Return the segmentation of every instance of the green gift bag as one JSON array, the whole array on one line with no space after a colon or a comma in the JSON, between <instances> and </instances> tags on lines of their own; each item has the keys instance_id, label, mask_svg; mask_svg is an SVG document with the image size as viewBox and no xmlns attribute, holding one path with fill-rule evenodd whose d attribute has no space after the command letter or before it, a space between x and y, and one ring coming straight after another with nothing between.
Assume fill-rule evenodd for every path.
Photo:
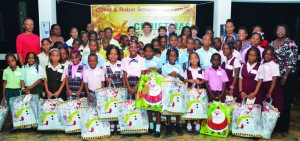
<instances>
[{"instance_id":1,"label":"green gift bag","mask_svg":"<svg viewBox=\"0 0 300 141\"><path fill-rule=\"evenodd\" d=\"M231 105L215 101L213 101L213 102L209 104L207 114L209 119L202 121L200 133L203 134L220 137L227 137L230 131L231 117L231 112L233 109L233 107Z\"/></svg>"}]
</instances>

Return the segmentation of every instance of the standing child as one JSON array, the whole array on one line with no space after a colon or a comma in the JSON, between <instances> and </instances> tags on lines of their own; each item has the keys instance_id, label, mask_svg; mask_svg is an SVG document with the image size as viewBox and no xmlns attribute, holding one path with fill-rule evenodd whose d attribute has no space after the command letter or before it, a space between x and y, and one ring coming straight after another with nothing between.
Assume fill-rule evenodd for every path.
<instances>
[{"instance_id":1,"label":"standing child","mask_svg":"<svg viewBox=\"0 0 300 141\"><path fill-rule=\"evenodd\" d=\"M220 66L221 61L221 57L218 53L214 53L211 57L211 60L212 66L205 70L204 78L206 82L206 85L209 96L208 98L210 103L211 102L215 99L221 100L223 103L225 100L225 94L226 86L226 82L228 82L228 78L225 71Z\"/></svg>"},{"instance_id":2,"label":"standing child","mask_svg":"<svg viewBox=\"0 0 300 141\"><path fill-rule=\"evenodd\" d=\"M65 70L67 66L68 68L68 65L72 62L67 61L69 60L69 53L67 49L63 47L59 47L58 50L60 51L61 55L60 64L65 67Z\"/></svg>"},{"instance_id":3,"label":"standing child","mask_svg":"<svg viewBox=\"0 0 300 141\"><path fill-rule=\"evenodd\" d=\"M63 66L59 63L60 57L60 51L57 49L52 49L50 52L50 61L51 63L45 67L44 71L43 69L43 74L45 89L46 94L44 98L48 99L53 98L61 98L64 100L66 100L66 96L65 91L63 91L65 84L65 77L64 66Z\"/></svg>"},{"instance_id":4,"label":"standing child","mask_svg":"<svg viewBox=\"0 0 300 141\"><path fill-rule=\"evenodd\" d=\"M68 66L64 66L66 67L65 71L66 77L66 83L67 99L70 100L72 99L86 97L86 94L84 90L83 89L84 85L83 80L83 72L86 68L85 65L80 62L81 58L81 55L78 49L74 49L71 53L71 57L72 63L71 62Z\"/></svg>"},{"instance_id":5,"label":"standing child","mask_svg":"<svg viewBox=\"0 0 300 141\"><path fill-rule=\"evenodd\" d=\"M241 66L240 62L237 58L233 56L234 48L234 43L232 42L228 42L223 45L223 53L225 57L222 63L221 68L225 70L228 78L229 80L226 84L226 89L227 95L235 97L237 97L238 93L238 78Z\"/></svg>"},{"instance_id":6,"label":"standing child","mask_svg":"<svg viewBox=\"0 0 300 141\"><path fill-rule=\"evenodd\" d=\"M95 106L97 105L96 96L95 90L104 87L104 82L105 80L103 71L97 66L98 62L98 59L96 54L92 53L93 54L89 54L88 59L88 63L90 67L84 71L83 78L84 86L85 84L85 89L87 94L88 102L89 105Z\"/></svg>"},{"instance_id":7,"label":"standing child","mask_svg":"<svg viewBox=\"0 0 300 141\"><path fill-rule=\"evenodd\" d=\"M25 59L26 63L25 64L22 68L21 79L22 92L25 94L38 94L39 98L41 98L43 97L42 92L41 85L40 85L42 81L42 75L43 69L42 67L38 65L38 58L35 52L28 52Z\"/></svg>"},{"instance_id":8,"label":"standing child","mask_svg":"<svg viewBox=\"0 0 300 141\"><path fill-rule=\"evenodd\" d=\"M9 101L9 99L13 97L20 96L20 91L21 85L20 81L21 73L21 69L16 65L17 63L17 59L14 54L10 53L8 53L7 55L6 53L5 59L7 63L9 66L4 70L2 80L3 78L3 100L5 100L9 108L10 109L11 109ZM14 129L12 124L12 120L11 120L10 121L11 125L11 131L15 130ZM12 118L11 112L9 115L10 119Z\"/></svg>"},{"instance_id":9,"label":"standing child","mask_svg":"<svg viewBox=\"0 0 300 141\"><path fill-rule=\"evenodd\" d=\"M79 48L80 51L82 51L82 56L86 56L85 55L90 53L89 42L88 35L85 31L84 33L81 33L80 36L81 44Z\"/></svg>"},{"instance_id":10,"label":"standing child","mask_svg":"<svg viewBox=\"0 0 300 141\"><path fill-rule=\"evenodd\" d=\"M282 111L284 107L283 96L283 91L281 86L280 85L278 77L280 76L279 65L275 63L272 59L273 59L274 49L270 47L266 47L263 53L264 61L263 65L264 71L264 77L262 85L262 93L264 98L272 98L273 100L272 105L278 109L280 111Z\"/></svg>"},{"instance_id":11,"label":"standing child","mask_svg":"<svg viewBox=\"0 0 300 141\"><path fill-rule=\"evenodd\" d=\"M241 54L242 59L241 63L244 64L246 63L245 58L247 58L246 55L247 51L251 48L258 48L260 52L259 56L260 56L261 59L262 55L262 54L264 50L265 49L259 46L263 39L263 37L261 33L254 32L251 36L250 40L251 44L248 48L244 49L242 53Z\"/></svg>"},{"instance_id":12,"label":"standing child","mask_svg":"<svg viewBox=\"0 0 300 141\"><path fill-rule=\"evenodd\" d=\"M110 41L109 38L105 37L102 39L102 46L100 47L99 54L103 56L101 57L105 57L104 58L107 62L106 51Z\"/></svg>"},{"instance_id":13,"label":"standing child","mask_svg":"<svg viewBox=\"0 0 300 141\"><path fill-rule=\"evenodd\" d=\"M202 47L196 51L199 56L200 60L201 60L200 65L201 65L201 69L205 70L212 66L210 59L211 60L212 53L213 54L218 52L217 50L209 46L211 46L211 36L210 36L206 34L206 35L203 36L202 41L203 47Z\"/></svg>"},{"instance_id":14,"label":"standing child","mask_svg":"<svg viewBox=\"0 0 300 141\"><path fill-rule=\"evenodd\" d=\"M120 58L124 58L128 56L129 56L130 52L129 54L128 47L128 45L129 39L126 35L122 35L120 38L120 43L121 41L120 45L122 50L121 51L122 55L123 53L123 57Z\"/></svg>"},{"instance_id":15,"label":"standing child","mask_svg":"<svg viewBox=\"0 0 300 141\"><path fill-rule=\"evenodd\" d=\"M155 56L154 55L154 46L151 44L146 44L144 48L145 54L145 61L147 72L157 71L156 72L160 74L162 65L160 63L160 59ZM159 138L160 136L160 127L161 127L160 123L161 119L161 115L160 112L155 111L156 119L156 127L154 135L155 138ZM150 135L151 134L154 132L154 125L152 115L153 111L148 110L147 113L148 111L149 129L148 131Z\"/></svg>"},{"instance_id":16,"label":"standing child","mask_svg":"<svg viewBox=\"0 0 300 141\"><path fill-rule=\"evenodd\" d=\"M197 88L205 88L203 84L204 84L204 73L200 67L200 62L198 54L194 52L192 52L189 56L189 62L190 66L185 70L184 82L187 83L188 83L188 88L192 88L190 87ZM198 135L200 130L200 120L197 120L196 123L197 123L194 131L192 131L192 128L191 121L187 121L187 132L190 134Z\"/></svg>"},{"instance_id":17,"label":"standing child","mask_svg":"<svg viewBox=\"0 0 300 141\"><path fill-rule=\"evenodd\" d=\"M139 79L141 75L145 74L146 67L145 64L145 59L141 57L137 54L138 48L137 49L138 44L139 43L134 40L132 40L129 44L129 49L130 55L122 60L122 64L123 76L125 80L125 83L127 87L131 98L134 100L137 92L138 85Z\"/></svg>"},{"instance_id":18,"label":"standing child","mask_svg":"<svg viewBox=\"0 0 300 141\"><path fill-rule=\"evenodd\" d=\"M263 98L261 91L262 79L263 81L264 75L264 71L263 66L260 66L261 58L259 49L255 47L252 47L247 51L245 60L247 64L243 64L243 65L240 71L239 80L239 94L238 94L236 102L242 103L242 99L243 100L247 98L252 100L252 99L256 98L255 100L255 104L262 104Z\"/></svg>"},{"instance_id":19,"label":"standing child","mask_svg":"<svg viewBox=\"0 0 300 141\"><path fill-rule=\"evenodd\" d=\"M160 36L162 37L158 37L159 41L161 46L160 47L159 49L162 53L167 47L167 37L165 36Z\"/></svg>"},{"instance_id":20,"label":"standing child","mask_svg":"<svg viewBox=\"0 0 300 141\"><path fill-rule=\"evenodd\" d=\"M42 45L42 50L44 51L39 54L38 55L39 61L39 65L44 69L47 64L48 66L49 62L49 53L51 45L52 42L51 42L49 38L46 38L42 39L41 43Z\"/></svg>"},{"instance_id":21,"label":"standing child","mask_svg":"<svg viewBox=\"0 0 300 141\"><path fill-rule=\"evenodd\" d=\"M184 81L184 73L182 67L182 65L176 64L176 60L177 61L179 57L179 53L177 48L172 48L174 49L168 49L166 54L169 61L169 62L163 65L162 68L162 75L167 76L169 76L175 79L175 80ZM167 120L167 128L165 134L167 136L171 136L172 131L171 122L171 116L166 116ZM180 115L176 115L176 124L175 129L179 136L182 136L183 134L182 130L181 129L179 124L180 122ZM174 36L171 36L170 39L174 38Z\"/></svg>"},{"instance_id":22,"label":"standing child","mask_svg":"<svg viewBox=\"0 0 300 141\"><path fill-rule=\"evenodd\" d=\"M88 63L88 57L90 54L94 54L96 55L98 59L97 64L98 62L97 67L102 68L102 67L105 62L105 61L104 57L97 52L98 45L96 40L90 40L89 44L90 52L91 53L88 53L82 57L82 60L81 60L83 64L85 64L87 67L88 68L90 67Z\"/></svg>"},{"instance_id":23,"label":"standing child","mask_svg":"<svg viewBox=\"0 0 300 141\"><path fill-rule=\"evenodd\" d=\"M138 55L143 58L145 58L144 50L142 46L141 48L138 49Z\"/></svg>"},{"instance_id":24,"label":"standing child","mask_svg":"<svg viewBox=\"0 0 300 141\"><path fill-rule=\"evenodd\" d=\"M197 50L201 48L202 44L201 45L201 40L199 39L195 39L194 48L194 50Z\"/></svg>"},{"instance_id":25,"label":"standing child","mask_svg":"<svg viewBox=\"0 0 300 141\"><path fill-rule=\"evenodd\" d=\"M185 51L184 52L185 57L186 55L186 58L189 58L189 55L194 52L194 44L195 40L191 37L188 37L186 41L187 43L186 42L187 47ZM188 60L187 62L184 63L183 68L185 71L188 67L189 69L190 64Z\"/></svg>"}]
</instances>

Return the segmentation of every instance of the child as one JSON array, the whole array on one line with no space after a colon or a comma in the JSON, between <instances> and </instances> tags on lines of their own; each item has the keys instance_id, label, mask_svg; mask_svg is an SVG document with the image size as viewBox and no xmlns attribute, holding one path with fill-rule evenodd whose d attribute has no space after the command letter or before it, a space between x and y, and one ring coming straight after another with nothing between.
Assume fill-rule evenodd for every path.
<instances>
[{"instance_id":1,"label":"child","mask_svg":"<svg viewBox=\"0 0 300 141\"><path fill-rule=\"evenodd\" d=\"M183 44L182 43L182 38L183 37L179 36L176 35L177 37L178 39L177 43L177 47L180 49L182 49ZM172 33L169 37L169 45L168 49L171 49L170 44L170 39L171 35L174 35L175 35L175 33L173 34Z\"/></svg>"},{"instance_id":2,"label":"child","mask_svg":"<svg viewBox=\"0 0 300 141\"><path fill-rule=\"evenodd\" d=\"M204 73L200 67L200 62L198 54L194 52L192 52L189 56L189 62L190 66L185 70L184 81L186 83L188 83L188 87L191 88L191 87L198 88L204 88ZM192 131L192 128L191 121L188 121L187 126L187 132L190 134L198 135L200 130L200 120L195 121L197 122L196 126L194 131Z\"/></svg>"},{"instance_id":3,"label":"child","mask_svg":"<svg viewBox=\"0 0 300 141\"><path fill-rule=\"evenodd\" d=\"M185 50L187 46L186 42L187 40L187 35L183 34L185 35L181 35L182 43L182 45L180 49Z\"/></svg>"},{"instance_id":4,"label":"child","mask_svg":"<svg viewBox=\"0 0 300 141\"><path fill-rule=\"evenodd\" d=\"M214 48L218 51L222 50L221 49L222 43L220 38L216 37L213 39L213 43L212 43Z\"/></svg>"},{"instance_id":5,"label":"child","mask_svg":"<svg viewBox=\"0 0 300 141\"><path fill-rule=\"evenodd\" d=\"M122 35L120 39L121 43L120 45L122 49L121 52L123 55L123 57L121 55L121 58L124 58L128 56L129 56L128 45L129 40L127 36L126 35Z\"/></svg>"},{"instance_id":6,"label":"child","mask_svg":"<svg viewBox=\"0 0 300 141\"><path fill-rule=\"evenodd\" d=\"M186 52L185 50L184 55L186 55L186 58L189 58L189 56L193 51L194 53L194 44L195 40L191 37L188 37L186 41L187 41L186 46L187 44ZM183 65L183 69L186 70L188 68L189 68L190 65L188 61L184 63L186 65Z\"/></svg>"},{"instance_id":7,"label":"child","mask_svg":"<svg viewBox=\"0 0 300 141\"><path fill-rule=\"evenodd\" d=\"M70 63L71 59L70 55L71 57L70 53L72 52L73 48L74 47L71 46L67 47L68 55L68 57L69 55L68 60Z\"/></svg>"},{"instance_id":8,"label":"child","mask_svg":"<svg viewBox=\"0 0 300 141\"><path fill-rule=\"evenodd\" d=\"M209 102L211 102L215 99L220 100L223 102L225 101L225 92L226 82L228 82L228 78L225 71L220 67L221 59L221 58L220 54L216 53L214 53L213 55L212 53L211 60L212 66L205 70L204 77L205 82L206 80L206 87L209 95L208 100L209 98Z\"/></svg>"},{"instance_id":9,"label":"child","mask_svg":"<svg viewBox=\"0 0 300 141\"><path fill-rule=\"evenodd\" d=\"M282 111L284 107L283 99L283 91L281 86L280 85L278 77L280 76L279 65L275 63L272 59L273 59L274 49L270 47L266 47L263 53L264 61L263 65L264 71L264 77L261 90L262 90L263 98L272 98L273 100L272 105L278 109L280 111Z\"/></svg>"},{"instance_id":10,"label":"child","mask_svg":"<svg viewBox=\"0 0 300 141\"><path fill-rule=\"evenodd\" d=\"M104 57L107 62L106 52L107 46L108 46L110 41L109 38L105 37L102 39L102 45L100 49L99 54L103 56L101 57Z\"/></svg>"},{"instance_id":11,"label":"child","mask_svg":"<svg viewBox=\"0 0 300 141\"><path fill-rule=\"evenodd\" d=\"M9 66L3 71L3 78L2 76L3 82L3 100L5 100L7 105L8 105L9 109L11 109L9 101L9 99L13 97L20 96L20 92L21 84L20 86L21 69L16 65L17 63L17 59L14 54L10 53L7 53L5 57L6 62ZM11 131L13 131L14 130L12 122L12 120L10 120L11 125ZM9 115L10 119L12 119L11 112Z\"/></svg>"},{"instance_id":12,"label":"child","mask_svg":"<svg viewBox=\"0 0 300 141\"><path fill-rule=\"evenodd\" d=\"M76 27L71 27L70 34L71 38L68 40L66 42L67 45L70 46L72 45L74 39L77 38L78 38L78 31Z\"/></svg>"},{"instance_id":13,"label":"child","mask_svg":"<svg viewBox=\"0 0 300 141\"><path fill-rule=\"evenodd\" d=\"M26 62L24 66L22 67L21 80L22 92L25 94L38 94L39 98L41 98L43 97L42 92L41 85L40 85L42 81L42 75L43 69L42 67L38 65L38 58L35 52L28 52L26 56Z\"/></svg>"},{"instance_id":14,"label":"child","mask_svg":"<svg viewBox=\"0 0 300 141\"><path fill-rule=\"evenodd\" d=\"M154 49L154 55L158 58L160 58L161 54L161 51L158 49Z\"/></svg>"},{"instance_id":15,"label":"child","mask_svg":"<svg viewBox=\"0 0 300 141\"><path fill-rule=\"evenodd\" d=\"M79 38L75 38L72 43L72 46L75 50L75 48L79 49L81 45L81 40ZM82 53L82 52L81 51L81 53Z\"/></svg>"},{"instance_id":16,"label":"child","mask_svg":"<svg viewBox=\"0 0 300 141\"><path fill-rule=\"evenodd\" d=\"M199 39L195 39L194 50L196 50L200 49L202 45L200 40Z\"/></svg>"},{"instance_id":17,"label":"child","mask_svg":"<svg viewBox=\"0 0 300 141\"><path fill-rule=\"evenodd\" d=\"M211 37L207 34L203 36L202 41L203 47L202 47L196 51L199 56L200 60L201 60L200 65L201 65L201 69L205 70L209 68L212 65L210 59L211 61L211 58L212 54L217 53L217 50L209 46L211 46Z\"/></svg>"},{"instance_id":18,"label":"child","mask_svg":"<svg viewBox=\"0 0 300 141\"><path fill-rule=\"evenodd\" d=\"M241 66L240 61L239 59L233 56L234 48L234 43L232 42L228 42L223 45L223 54L225 57L222 63L221 68L225 70L226 73L229 80L226 84L226 87L227 95L235 97L237 97L238 93L238 78Z\"/></svg>"},{"instance_id":19,"label":"child","mask_svg":"<svg viewBox=\"0 0 300 141\"><path fill-rule=\"evenodd\" d=\"M239 53L241 50L242 46L242 42L240 40L236 40L238 41L235 41L235 51L236 49Z\"/></svg>"},{"instance_id":20,"label":"child","mask_svg":"<svg viewBox=\"0 0 300 141\"><path fill-rule=\"evenodd\" d=\"M60 50L61 55L60 64L64 66L65 68L68 67L68 66L71 62L68 61L69 57L69 53L67 49L63 47L58 48L59 52Z\"/></svg>"},{"instance_id":21,"label":"child","mask_svg":"<svg viewBox=\"0 0 300 141\"><path fill-rule=\"evenodd\" d=\"M103 88L104 86L104 82L105 80L103 71L97 66L98 62L98 57L96 54L92 53L88 55L88 63L90 67L84 71L83 77L83 81L84 83L87 96L88 100L88 104L92 106L96 106L97 104L95 92L96 89Z\"/></svg>"},{"instance_id":22,"label":"child","mask_svg":"<svg viewBox=\"0 0 300 141\"><path fill-rule=\"evenodd\" d=\"M97 65L99 68L103 68L102 67L105 62L105 60L103 56L98 53L97 52L98 45L96 40L90 40L89 44L90 52L91 53L89 53L84 56L83 55L82 62L82 63L86 65L88 69L90 67L88 63L88 56L91 54L96 54L97 58L98 57Z\"/></svg>"},{"instance_id":23,"label":"child","mask_svg":"<svg viewBox=\"0 0 300 141\"><path fill-rule=\"evenodd\" d=\"M137 49L138 44L139 43L134 40L132 40L129 45L129 49L130 55L122 60L122 64L123 76L125 80L125 83L128 89L130 96L128 99L132 98L133 100L135 99L135 95L137 92L138 85L139 79L141 75L145 74L146 67L145 64L145 59L140 56L137 54L138 48Z\"/></svg>"},{"instance_id":24,"label":"child","mask_svg":"<svg viewBox=\"0 0 300 141\"><path fill-rule=\"evenodd\" d=\"M138 55L143 58L145 58L145 56L143 48L139 48L138 51Z\"/></svg>"},{"instance_id":25,"label":"child","mask_svg":"<svg viewBox=\"0 0 300 141\"><path fill-rule=\"evenodd\" d=\"M71 62L68 66L64 66L66 67L65 71L66 77L66 87L67 95L66 95L68 100L73 100L71 99L86 97L86 95L85 91L83 91L84 84L83 83L83 71L87 68L80 62L81 58L81 55L78 49L74 49L71 53L71 57L72 63Z\"/></svg>"},{"instance_id":26,"label":"child","mask_svg":"<svg viewBox=\"0 0 300 141\"><path fill-rule=\"evenodd\" d=\"M248 48L244 49L242 53L241 54L242 59L241 63L243 64L246 63L245 60L246 54L249 49L253 47L256 48L258 48L260 52L260 59L262 56L262 54L264 50L265 49L259 46L263 39L262 34L260 33L254 32L251 37L250 40L251 45Z\"/></svg>"},{"instance_id":27,"label":"child","mask_svg":"<svg viewBox=\"0 0 300 141\"><path fill-rule=\"evenodd\" d=\"M255 100L255 104L262 104L263 98L260 88L261 88L263 77L264 79L264 70L262 66L260 66L261 59L259 49L254 47L248 50L246 54L245 63L247 64L243 64L240 71L239 80L239 94L238 94L236 102L240 103L247 98L253 100L251 99L256 98Z\"/></svg>"},{"instance_id":28,"label":"child","mask_svg":"<svg viewBox=\"0 0 300 141\"><path fill-rule=\"evenodd\" d=\"M50 61L51 63L45 67L44 71L43 69L43 74L45 89L46 94L44 98L46 99L55 98L61 98L64 100L66 100L66 95L64 90L63 92L63 89L65 85L65 77L64 66L63 66L59 63L60 57L60 51L57 49L52 49L50 52Z\"/></svg>"},{"instance_id":29,"label":"child","mask_svg":"<svg viewBox=\"0 0 300 141\"><path fill-rule=\"evenodd\" d=\"M154 56L154 46L151 44L146 44L144 48L145 56L146 60L145 58L146 69L147 73L149 73L153 71L155 71L159 73L161 73L161 69L162 65L160 63L160 59ZM154 135L155 138L159 138L160 136L160 129L161 125L160 124L161 116L160 112L155 112L156 118L156 127ZM154 127L152 115L153 111L148 110L147 113L148 111L149 127L149 131L148 129L149 134L152 134L154 131Z\"/></svg>"},{"instance_id":30,"label":"child","mask_svg":"<svg viewBox=\"0 0 300 141\"><path fill-rule=\"evenodd\" d=\"M79 48L79 49L82 53L82 56L86 56L85 55L90 53L89 43L88 40L89 42L88 37L88 35L85 31L83 34L82 32L80 36L81 44Z\"/></svg>"},{"instance_id":31,"label":"child","mask_svg":"<svg viewBox=\"0 0 300 141\"><path fill-rule=\"evenodd\" d=\"M161 45L159 49L162 53L167 47L167 37L165 36L161 36L160 38L159 36L160 45Z\"/></svg>"},{"instance_id":32,"label":"child","mask_svg":"<svg viewBox=\"0 0 300 141\"><path fill-rule=\"evenodd\" d=\"M225 41L224 43L233 42L235 42L235 40L233 36L226 36Z\"/></svg>"},{"instance_id":33,"label":"child","mask_svg":"<svg viewBox=\"0 0 300 141\"><path fill-rule=\"evenodd\" d=\"M153 39L151 42L151 44L155 47L153 48L157 48L160 49L161 47L160 41L157 39Z\"/></svg>"},{"instance_id":34,"label":"child","mask_svg":"<svg viewBox=\"0 0 300 141\"><path fill-rule=\"evenodd\" d=\"M182 65L176 64L176 62L179 56L179 53L177 48L172 48L174 49L168 49L167 52L167 57L169 61L169 63L164 64L162 67L162 75L167 76L169 76L175 79L175 80L184 81L184 73L182 67ZM172 129L171 126L171 116L166 116L167 120L167 128L165 134L167 136L171 136ZM182 136L183 134L183 133L179 125L180 119L180 115L176 115L176 125L175 129L179 136ZM175 36L171 36L170 39L173 40L175 40L171 38L177 37Z\"/></svg>"},{"instance_id":35,"label":"child","mask_svg":"<svg viewBox=\"0 0 300 141\"><path fill-rule=\"evenodd\" d=\"M49 38L46 38L42 39L41 43L42 45L42 50L44 51L39 54L38 55L39 61L39 65L44 69L47 64L48 66L49 62L49 53L51 45L52 42L51 42Z\"/></svg>"}]
</instances>

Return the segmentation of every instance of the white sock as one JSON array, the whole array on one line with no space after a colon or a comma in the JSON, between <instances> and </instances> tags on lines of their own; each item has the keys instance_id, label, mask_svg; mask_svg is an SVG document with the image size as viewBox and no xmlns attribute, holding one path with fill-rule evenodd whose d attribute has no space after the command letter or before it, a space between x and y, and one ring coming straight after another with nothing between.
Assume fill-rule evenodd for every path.
<instances>
[{"instance_id":1,"label":"white sock","mask_svg":"<svg viewBox=\"0 0 300 141\"><path fill-rule=\"evenodd\" d=\"M117 131L120 131L120 127L118 123L117 126Z\"/></svg>"},{"instance_id":2,"label":"white sock","mask_svg":"<svg viewBox=\"0 0 300 141\"><path fill-rule=\"evenodd\" d=\"M161 125L160 124L156 124L156 131L159 132L160 132Z\"/></svg>"},{"instance_id":3,"label":"white sock","mask_svg":"<svg viewBox=\"0 0 300 141\"><path fill-rule=\"evenodd\" d=\"M149 128L152 129L154 129L154 125L153 122L150 122L149 124Z\"/></svg>"},{"instance_id":4,"label":"white sock","mask_svg":"<svg viewBox=\"0 0 300 141\"><path fill-rule=\"evenodd\" d=\"M115 125L113 124L110 125L110 130L111 132L114 131Z\"/></svg>"},{"instance_id":5,"label":"white sock","mask_svg":"<svg viewBox=\"0 0 300 141\"><path fill-rule=\"evenodd\" d=\"M187 130L192 130L192 126L191 123L187 123Z\"/></svg>"},{"instance_id":6,"label":"white sock","mask_svg":"<svg viewBox=\"0 0 300 141\"><path fill-rule=\"evenodd\" d=\"M198 130L199 132L200 128L200 124L196 124L195 130Z\"/></svg>"}]
</instances>

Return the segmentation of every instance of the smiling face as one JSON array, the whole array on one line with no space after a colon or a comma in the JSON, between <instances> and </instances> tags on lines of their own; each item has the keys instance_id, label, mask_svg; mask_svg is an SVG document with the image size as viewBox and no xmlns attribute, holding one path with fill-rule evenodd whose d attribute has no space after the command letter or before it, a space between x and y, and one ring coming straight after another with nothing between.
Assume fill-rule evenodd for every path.
<instances>
[{"instance_id":1,"label":"smiling face","mask_svg":"<svg viewBox=\"0 0 300 141\"><path fill-rule=\"evenodd\" d=\"M224 56L228 57L228 56L232 55L233 50L227 45L229 44L225 44L223 47L223 50L222 48Z\"/></svg>"},{"instance_id":2,"label":"smiling face","mask_svg":"<svg viewBox=\"0 0 300 141\"><path fill-rule=\"evenodd\" d=\"M161 38L160 41L161 47L165 48L167 43L167 39L165 38Z\"/></svg>"},{"instance_id":3,"label":"smiling face","mask_svg":"<svg viewBox=\"0 0 300 141\"><path fill-rule=\"evenodd\" d=\"M261 43L261 39L260 35L256 34L254 34L253 36L252 34L251 41L250 39L251 45L252 47L256 47Z\"/></svg>"},{"instance_id":4,"label":"smiling face","mask_svg":"<svg viewBox=\"0 0 300 141\"><path fill-rule=\"evenodd\" d=\"M278 26L276 32L277 37L280 38L285 38L287 35L286 28L283 26Z\"/></svg>"},{"instance_id":5,"label":"smiling face","mask_svg":"<svg viewBox=\"0 0 300 141\"><path fill-rule=\"evenodd\" d=\"M226 33L228 34L232 34L234 31L234 26L232 22L228 22L227 24L226 22Z\"/></svg>"},{"instance_id":6,"label":"smiling face","mask_svg":"<svg viewBox=\"0 0 300 141\"><path fill-rule=\"evenodd\" d=\"M240 29L238 32L238 39L241 41L247 40L246 39L248 35L247 33L244 29Z\"/></svg>"},{"instance_id":7,"label":"smiling face","mask_svg":"<svg viewBox=\"0 0 300 141\"><path fill-rule=\"evenodd\" d=\"M207 35L204 35L202 41L203 46L205 47L209 47L211 45L212 41L211 42L211 37Z\"/></svg>"},{"instance_id":8,"label":"smiling face","mask_svg":"<svg viewBox=\"0 0 300 141\"><path fill-rule=\"evenodd\" d=\"M172 48L177 46L178 40L179 39L175 36L171 36L169 40L170 47L172 47Z\"/></svg>"},{"instance_id":9,"label":"smiling face","mask_svg":"<svg viewBox=\"0 0 300 141\"><path fill-rule=\"evenodd\" d=\"M113 48L113 50L112 48L108 56L109 61L114 62L116 62L118 58L118 56L117 49Z\"/></svg>"},{"instance_id":10,"label":"smiling face","mask_svg":"<svg viewBox=\"0 0 300 141\"><path fill-rule=\"evenodd\" d=\"M133 42L129 45L129 48L130 56L135 57L137 54L138 48L137 47L137 43Z\"/></svg>"},{"instance_id":11,"label":"smiling face","mask_svg":"<svg viewBox=\"0 0 300 141\"><path fill-rule=\"evenodd\" d=\"M32 65L36 62L35 57L33 53L29 53L31 54L28 56L28 60L27 61L29 65Z\"/></svg>"},{"instance_id":12,"label":"smiling face","mask_svg":"<svg viewBox=\"0 0 300 141\"><path fill-rule=\"evenodd\" d=\"M48 53L50 49L51 43L46 40L45 39L42 43L42 47L43 51Z\"/></svg>"},{"instance_id":13,"label":"smiling face","mask_svg":"<svg viewBox=\"0 0 300 141\"><path fill-rule=\"evenodd\" d=\"M264 56L264 61L266 62L270 62L272 60L273 56L273 51L269 50L267 50Z\"/></svg>"},{"instance_id":14,"label":"smiling face","mask_svg":"<svg viewBox=\"0 0 300 141\"><path fill-rule=\"evenodd\" d=\"M68 59L68 55L66 49L60 49L61 57L61 61L66 61Z\"/></svg>"},{"instance_id":15,"label":"smiling face","mask_svg":"<svg viewBox=\"0 0 300 141\"><path fill-rule=\"evenodd\" d=\"M108 38L112 38L112 33L113 33L111 29L107 29L106 31L105 29L105 36Z\"/></svg>"},{"instance_id":16,"label":"smiling face","mask_svg":"<svg viewBox=\"0 0 300 141\"><path fill-rule=\"evenodd\" d=\"M193 65L197 66L199 62L199 58L197 54L195 53L191 54L190 57L189 62L190 60L191 65Z\"/></svg>"},{"instance_id":17,"label":"smiling face","mask_svg":"<svg viewBox=\"0 0 300 141\"><path fill-rule=\"evenodd\" d=\"M151 33L151 27L149 25L145 25L143 29L144 34L147 34Z\"/></svg>"},{"instance_id":18,"label":"smiling face","mask_svg":"<svg viewBox=\"0 0 300 141\"><path fill-rule=\"evenodd\" d=\"M59 25L55 25L52 31L52 34L56 36L59 36L61 34L61 30Z\"/></svg>"},{"instance_id":19,"label":"smiling face","mask_svg":"<svg viewBox=\"0 0 300 141\"><path fill-rule=\"evenodd\" d=\"M34 28L34 24L33 20L29 19L28 19L24 21L23 26L26 32L33 32Z\"/></svg>"},{"instance_id":20,"label":"smiling face","mask_svg":"<svg viewBox=\"0 0 300 141\"><path fill-rule=\"evenodd\" d=\"M171 64L175 64L176 61L178 57L176 54L176 52L172 50L169 55L168 58L169 56L169 63Z\"/></svg>"},{"instance_id":21,"label":"smiling face","mask_svg":"<svg viewBox=\"0 0 300 141\"><path fill-rule=\"evenodd\" d=\"M73 39L77 38L78 36L78 32L77 28L72 28L71 33L70 34Z\"/></svg>"},{"instance_id":22,"label":"smiling face","mask_svg":"<svg viewBox=\"0 0 300 141\"><path fill-rule=\"evenodd\" d=\"M88 63L91 69L95 69L98 63L98 58L95 56L92 56L88 57Z\"/></svg>"}]
</instances>

